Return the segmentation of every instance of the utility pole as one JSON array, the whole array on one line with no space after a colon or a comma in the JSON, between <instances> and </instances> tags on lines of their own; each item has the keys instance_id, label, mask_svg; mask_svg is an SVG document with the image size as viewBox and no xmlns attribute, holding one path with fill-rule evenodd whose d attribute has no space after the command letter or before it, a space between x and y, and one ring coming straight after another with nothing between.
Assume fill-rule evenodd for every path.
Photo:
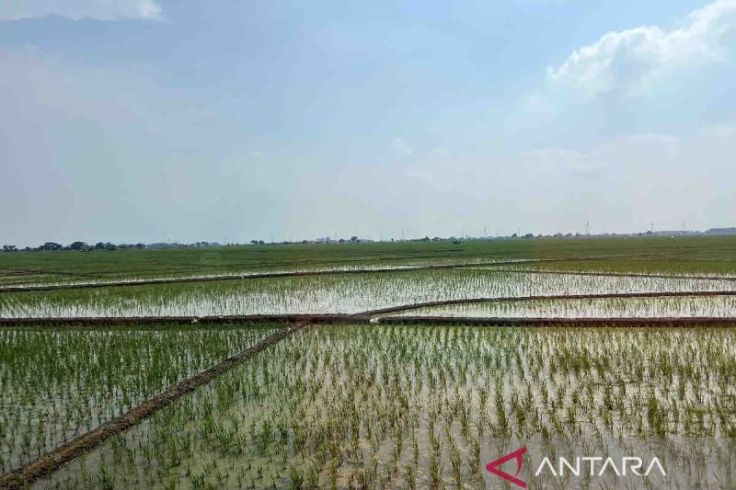
<instances>
[{"instance_id":1,"label":"utility pole","mask_svg":"<svg viewBox=\"0 0 736 490\"><path fill-rule=\"evenodd\" d=\"M589 222L590 221L586 220L585 231L586 229L586 235L590 235L589 226Z\"/></svg>"}]
</instances>

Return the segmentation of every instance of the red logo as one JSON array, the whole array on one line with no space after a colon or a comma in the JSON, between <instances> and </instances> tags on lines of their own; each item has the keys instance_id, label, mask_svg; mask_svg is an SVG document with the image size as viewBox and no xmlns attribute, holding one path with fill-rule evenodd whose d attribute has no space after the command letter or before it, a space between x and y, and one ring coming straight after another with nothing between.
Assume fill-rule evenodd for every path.
<instances>
[{"instance_id":1,"label":"red logo","mask_svg":"<svg viewBox=\"0 0 736 490\"><path fill-rule=\"evenodd\" d=\"M527 451L527 447L522 447L496 460L492 461L486 465L486 469L493 474L518 486L525 489L527 488L526 482L518 477L523 465L523 456ZM515 475L512 475L501 470L500 466L511 460L516 460L517 469Z\"/></svg>"}]
</instances>

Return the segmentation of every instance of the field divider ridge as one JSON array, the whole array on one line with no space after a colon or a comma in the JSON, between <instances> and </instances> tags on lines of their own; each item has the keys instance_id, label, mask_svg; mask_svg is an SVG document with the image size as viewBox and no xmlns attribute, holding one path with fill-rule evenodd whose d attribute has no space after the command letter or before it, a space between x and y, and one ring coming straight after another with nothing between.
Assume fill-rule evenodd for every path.
<instances>
[{"instance_id":1,"label":"field divider ridge","mask_svg":"<svg viewBox=\"0 0 736 490\"><path fill-rule=\"evenodd\" d=\"M315 323L342 323L359 321L346 314L257 314L253 315L194 316L177 316L107 317L34 317L12 318L0 318L0 327L37 326L68 326L72 327L123 326L159 326L192 324L207 325L218 325L264 323L294 323L298 322Z\"/></svg>"}]
</instances>

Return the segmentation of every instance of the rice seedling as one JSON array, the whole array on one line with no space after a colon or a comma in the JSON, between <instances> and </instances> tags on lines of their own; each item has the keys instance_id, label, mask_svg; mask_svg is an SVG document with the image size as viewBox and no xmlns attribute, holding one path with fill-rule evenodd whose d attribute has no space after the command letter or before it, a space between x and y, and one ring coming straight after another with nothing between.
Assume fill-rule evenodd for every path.
<instances>
[{"instance_id":1,"label":"rice seedling","mask_svg":"<svg viewBox=\"0 0 736 490\"><path fill-rule=\"evenodd\" d=\"M505 318L715 318L720 317L731 318L736 317L736 296L679 296L673 297L639 298L601 298L512 301L483 302L416 308L386 316L429 316L452 317Z\"/></svg>"},{"instance_id":2,"label":"rice seedling","mask_svg":"<svg viewBox=\"0 0 736 490\"><path fill-rule=\"evenodd\" d=\"M233 487L322 488L447 488L483 486L479 459L489 439L507 441L532 439L565 439L586 443L607 438L730 437L736 376L736 329L551 329L402 326L332 326L317 326L295 334L120 436L124 443L110 441L38 484L43 488L89 487L79 475L88 474L98 483L102 474L118 488L175 485L179 488ZM102 472L102 461L119 461L115 467L108 464Z\"/></svg>"},{"instance_id":3,"label":"rice seedling","mask_svg":"<svg viewBox=\"0 0 736 490\"><path fill-rule=\"evenodd\" d=\"M202 283L172 283L91 289L80 289L0 294L0 317L50 317L189 316L306 313L352 313L394 306L433 301L476 298L510 298L524 296L685 291L736 291L736 282L700 280L691 278L671 279L637 277L573 276L564 275L532 276L520 273L485 270L444 269L348 276L310 276ZM700 303L686 301L681 308L700 308Z\"/></svg>"},{"instance_id":4,"label":"rice seedling","mask_svg":"<svg viewBox=\"0 0 736 490\"><path fill-rule=\"evenodd\" d=\"M190 376L245 348L274 331L275 326L249 327L209 327L185 325L155 328L121 327L95 328L53 328L17 327L0 329L0 454L0 466L3 472L29 462L66 441L128 410L180 380Z\"/></svg>"}]
</instances>

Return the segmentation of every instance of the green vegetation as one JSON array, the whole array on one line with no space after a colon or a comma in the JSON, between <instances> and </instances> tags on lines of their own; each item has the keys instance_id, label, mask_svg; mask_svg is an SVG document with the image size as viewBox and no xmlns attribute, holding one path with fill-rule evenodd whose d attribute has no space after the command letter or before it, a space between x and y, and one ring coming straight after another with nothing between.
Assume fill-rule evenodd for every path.
<instances>
[{"instance_id":1,"label":"green vegetation","mask_svg":"<svg viewBox=\"0 0 736 490\"><path fill-rule=\"evenodd\" d=\"M483 488L483 458L524 441L546 444L559 440L604 448L611 441L736 441L736 328L519 328L366 324L361 326L313 325L285 338L82 456L35 484L43 488ZM233 274L260 271L380 269L453 264L454 268L271 277L74 288L65 287L44 291L0 291L0 318L107 317L110 327L80 328L5 327L0 332L0 462L4 472L20 466L257 342L278 328L190 325L163 328L115 327L115 316L202 316L297 313L354 313L440 301L491 298L495 301L417 308L388 314L488 317L698 317L736 317L735 295L694 296L688 293L736 290L736 237L568 239L226 247L194 249L0 253L0 286ZM673 457L689 483L700 482L698 459L681 456ZM688 292L680 297L568 298L583 295ZM487 266L492 261L546 259L546 261ZM716 486L729 489L733 480L724 479ZM594 272L623 272L635 275L601 275Z\"/></svg>"},{"instance_id":2,"label":"green vegetation","mask_svg":"<svg viewBox=\"0 0 736 490\"><path fill-rule=\"evenodd\" d=\"M354 313L393 306L432 301L477 298L546 295L682 291L703 291L736 290L736 282L685 278L610 277L565 275L533 275L523 273L473 269L441 269L373 274L304 276L190 283L174 283L30 292L0 293L0 317L153 316L178 316L235 315L281 313Z\"/></svg>"},{"instance_id":3,"label":"green vegetation","mask_svg":"<svg viewBox=\"0 0 736 490\"><path fill-rule=\"evenodd\" d=\"M736 236L716 236L712 237L664 237L568 239L468 240L455 244L449 241L288 245L242 246L233 247L147 250L132 249L111 251L98 250L87 252L26 252L0 253L0 283L54 282L58 281L209 274L262 270L311 268L341 265L357 266L414 263L418 261L490 259L526 259L563 258L574 259L573 268L577 269L580 257L603 256L627 256L625 270L682 270L717 273L736 272ZM602 262L592 262L600 266Z\"/></svg>"},{"instance_id":4,"label":"green vegetation","mask_svg":"<svg viewBox=\"0 0 736 490\"><path fill-rule=\"evenodd\" d=\"M96 488L105 484L118 488L392 488L483 487L479 452L492 441L556 439L595 441L601 438L736 437L733 398L736 394L736 329L624 330L382 326L368 327L317 326L291 337L119 437L41 482L47 488Z\"/></svg>"},{"instance_id":5,"label":"green vegetation","mask_svg":"<svg viewBox=\"0 0 736 490\"><path fill-rule=\"evenodd\" d=\"M209 327L187 326L147 328L131 327L86 328L69 327L65 328L16 327L0 329L0 448L0 468L4 472L26 463L66 441L126 411L177 382L209 367L221 359L240 351L274 331L274 326L248 327Z\"/></svg>"},{"instance_id":6,"label":"green vegetation","mask_svg":"<svg viewBox=\"0 0 736 490\"><path fill-rule=\"evenodd\" d=\"M419 308L390 315L411 316L465 317L496 318L633 318L721 317L736 318L736 296L678 296L676 297L642 298L603 298L508 301L481 302Z\"/></svg>"}]
</instances>

